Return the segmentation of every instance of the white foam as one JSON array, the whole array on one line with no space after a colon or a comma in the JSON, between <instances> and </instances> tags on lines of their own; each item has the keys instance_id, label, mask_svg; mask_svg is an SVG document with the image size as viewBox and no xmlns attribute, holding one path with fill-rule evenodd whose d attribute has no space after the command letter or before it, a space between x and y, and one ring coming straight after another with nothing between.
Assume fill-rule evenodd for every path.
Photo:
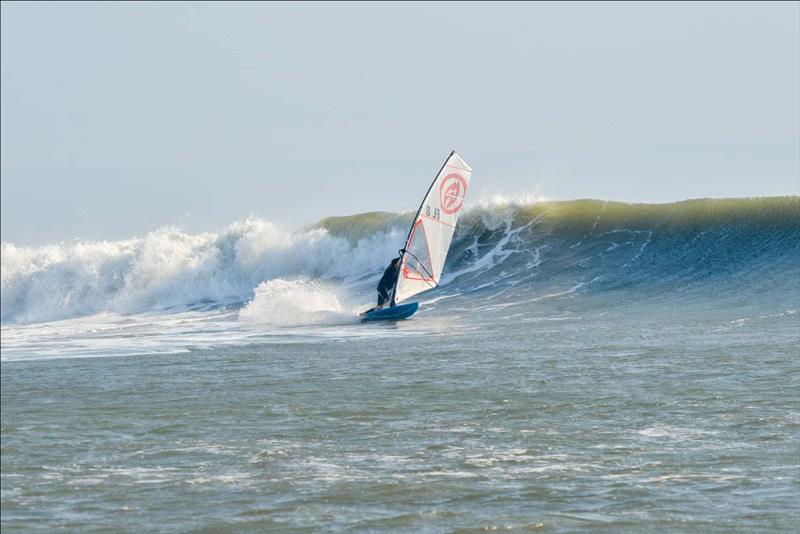
<instances>
[{"instance_id":1,"label":"white foam","mask_svg":"<svg viewBox=\"0 0 800 534\"><path fill-rule=\"evenodd\" d=\"M156 310L200 309L211 304L243 302L252 298L256 287L262 282L278 279L305 278L344 281L380 271L402 244L403 234L392 230L379 232L356 243L329 234L326 230L317 228L290 232L264 219L251 218L232 225L220 234L207 233L191 235L175 228L161 228L141 238L109 242L80 242L21 247L8 243L2 244L2 304L0 315L4 323L25 323L47 321L104 313L128 314Z\"/></svg>"},{"instance_id":2,"label":"white foam","mask_svg":"<svg viewBox=\"0 0 800 534\"><path fill-rule=\"evenodd\" d=\"M484 272L493 268L502 263L510 256L515 253L520 251L520 247L517 243L520 233L532 226L533 221L512 230L512 220L508 219L505 223L505 229L503 237L495 243L491 250L486 253L482 256L478 256L477 251L478 238L476 237L470 248L474 254L478 259L464 268L457 271L447 273L440 282L440 285L445 285L456 278L467 274L479 272ZM534 264L526 268L536 267L539 263L539 250L538 248L534 250L535 257ZM495 281L488 285L496 283Z\"/></svg>"},{"instance_id":3,"label":"white foam","mask_svg":"<svg viewBox=\"0 0 800 534\"><path fill-rule=\"evenodd\" d=\"M284 325L334 324L354 321L354 314L344 308L332 285L304 278L276 279L263 282L255 289L255 297L240 311L240 317L247 322Z\"/></svg>"}]
</instances>

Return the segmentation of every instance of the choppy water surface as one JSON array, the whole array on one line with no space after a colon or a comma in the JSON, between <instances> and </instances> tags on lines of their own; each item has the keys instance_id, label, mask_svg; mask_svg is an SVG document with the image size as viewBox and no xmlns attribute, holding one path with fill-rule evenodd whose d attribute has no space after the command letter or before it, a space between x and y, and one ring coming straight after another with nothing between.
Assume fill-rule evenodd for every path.
<instances>
[{"instance_id":1,"label":"choppy water surface","mask_svg":"<svg viewBox=\"0 0 800 534\"><path fill-rule=\"evenodd\" d=\"M568 531L796 531L800 516L800 216L797 198L705 205L701 219L685 206L624 208L608 204L496 207L473 211L456 241L444 286L424 296L421 312L408 322L362 326L352 321L352 312L370 299L375 269L391 253L374 245L396 234L391 217L326 221L326 230L301 244L286 237L279 248L259 234L182 239L161 234L101 250L3 248L2 530L249 531L253 530L396 531L449 532L494 529ZM319 275L304 255L338 248L350 250L360 263ZM177 243L197 260L196 245L212 266L171 256L145 257L155 249ZM286 313L274 314L274 302L285 303ZM250 296L237 294L251 280ZM308 305L291 305L299 294Z\"/></svg>"}]
</instances>

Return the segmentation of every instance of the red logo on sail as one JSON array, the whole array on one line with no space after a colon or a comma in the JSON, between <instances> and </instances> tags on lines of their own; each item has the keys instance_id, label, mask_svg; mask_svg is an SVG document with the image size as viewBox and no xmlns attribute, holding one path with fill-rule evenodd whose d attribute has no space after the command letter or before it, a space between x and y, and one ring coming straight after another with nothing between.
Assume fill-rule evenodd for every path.
<instances>
[{"instance_id":1,"label":"red logo on sail","mask_svg":"<svg viewBox=\"0 0 800 534\"><path fill-rule=\"evenodd\" d=\"M467 186L466 180L460 175L453 173L445 177L440 186L440 204L443 212L450 215L457 213L462 208Z\"/></svg>"}]
</instances>

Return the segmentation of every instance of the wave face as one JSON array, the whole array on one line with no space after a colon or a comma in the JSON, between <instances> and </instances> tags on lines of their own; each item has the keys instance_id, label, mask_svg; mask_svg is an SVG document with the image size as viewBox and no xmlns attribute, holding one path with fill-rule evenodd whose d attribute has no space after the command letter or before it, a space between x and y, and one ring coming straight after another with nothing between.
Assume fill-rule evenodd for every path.
<instances>
[{"instance_id":1,"label":"wave face","mask_svg":"<svg viewBox=\"0 0 800 534\"><path fill-rule=\"evenodd\" d=\"M501 201L475 207L462 214L440 288L429 293L430 297L453 295L478 298L487 293L509 301L532 298L556 290L586 293L633 292L643 297L707 299L735 295L766 299L773 293L796 294L800 281L800 196L755 199L699 200L653 205L584 200L527 204ZM371 301L377 277L404 241L411 214L371 213L324 219L310 228L289 232L265 220L251 219L234 224L219 234L190 235L174 228L161 228L141 238L109 242L79 242L22 248L6 242L2 246L2 322L7 323L35 323L103 313L133 314L154 311L216 308L222 306L243 306L242 317L251 321L270 313L271 304L291 302L295 293L306 302L294 311L313 320L327 314L348 314L348 303Z\"/></svg>"}]
</instances>

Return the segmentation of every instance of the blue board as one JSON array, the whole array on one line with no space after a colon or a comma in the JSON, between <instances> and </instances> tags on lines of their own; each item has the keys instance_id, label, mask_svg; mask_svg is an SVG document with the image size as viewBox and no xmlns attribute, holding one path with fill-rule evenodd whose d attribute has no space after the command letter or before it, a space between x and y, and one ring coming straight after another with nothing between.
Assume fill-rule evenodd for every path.
<instances>
[{"instance_id":1,"label":"blue board","mask_svg":"<svg viewBox=\"0 0 800 534\"><path fill-rule=\"evenodd\" d=\"M403 304L385 308L369 312L362 318L362 322L400 320L408 318L418 310L419 304L420 303L414 302L413 303Z\"/></svg>"}]
</instances>

